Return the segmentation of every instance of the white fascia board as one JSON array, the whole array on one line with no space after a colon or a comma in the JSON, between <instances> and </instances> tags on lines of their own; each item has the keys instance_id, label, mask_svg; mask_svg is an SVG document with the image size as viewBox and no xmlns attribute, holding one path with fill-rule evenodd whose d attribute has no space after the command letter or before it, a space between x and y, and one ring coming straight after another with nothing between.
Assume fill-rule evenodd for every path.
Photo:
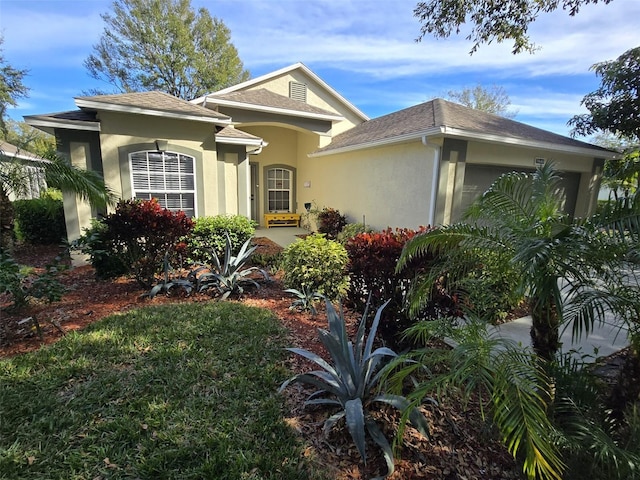
<instances>
[{"instance_id":1,"label":"white fascia board","mask_svg":"<svg viewBox=\"0 0 640 480\"><path fill-rule=\"evenodd\" d=\"M277 114L307 118L330 121L339 121L344 120L344 116L337 115L306 112L295 110L251 104L240 102L225 100L211 97L210 102L219 105L252 111L258 111Z\"/></svg>"},{"instance_id":2,"label":"white fascia board","mask_svg":"<svg viewBox=\"0 0 640 480\"><path fill-rule=\"evenodd\" d=\"M25 123L29 124L31 126L43 129L44 128L58 128L76 130L97 131L101 131L100 122L90 122L74 120L66 120L51 118L46 118L30 116L24 116Z\"/></svg>"},{"instance_id":3,"label":"white fascia board","mask_svg":"<svg viewBox=\"0 0 640 480\"><path fill-rule=\"evenodd\" d=\"M247 89L248 88L271 79L288 73L294 70L299 69L326 90L333 96L364 121L369 120L369 117L361 111L319 77L305 65L300 62L294 64L264 75L218 91L212 93L211 95L221 95ZM191 101L195 103L202 103L206 96Z\"/></svg>"},{"instance_id":4,"label":"white fascia board","mask_svg":"<svg viewBox=\"0 0 640 480\"><path fill-rule=\"evenodd\" d=\"M529 140L513 137L509 137L468 131L444 126L441 132L448 137L454 137L464 139L476 140L485 142L511 145L523 147L536 148L572 154L583 155L609 159L617 158L618 155L614 152L610 152L584 147L564 145L548 142Z\"/></svg>"},{"instance_id":5,"label":"white fascia board","mask_svg":"<svg viewBox=\"0 0 640 480\"><path fill-rule=\"evenodd\" d=\"M373 141L330 150L321 152L307 154L310 158L326 156L353 151L366 149L392 145L414 140L420 140L426 136L441 135L442 131L440 127L436 127L425 131L411 133Z\"/></svg>"},{"instance_id":6,"label":"white fascia board","mask_svg":"<svg viewBox=\"0 0 640 480\"><path fill-rule=\"evenodd\" d=\"M253 139L247 139L235 137L231 137L219 136L217 134L216 138L216 143L228 144L233 145L239 145L260 146L264 146L267 144L261 138Z\"/></svg>"},{"instance_id":7,"label":"white fascia board","mask_svg":"<svg viewBox=\"0 0 640 480\"><path fill-rule=\"evenodd\" d=\"M212 93L218 95L230 93L246 89L250 87L292 71L299 68L307 68L301 63L299 62L280 69L246 81ZM200 100L205 97L201 97L192 101Z\"/></svg>"},{"instance_id":8,"label":"white fascia board","mask_svg":"<svg viewBox=\"0 0 640 480\"><path fill-rule=\"evenodd\" d=\"M48 164L52 163L51 161L37 156L34 154L26 154L18 152L14 153L8 152L3 151L0 146L0 159L15 159L32 164L36 166L39 164Z\"/></svg>"},{"instance_id":9,"label":"white fascia board","mask_svg":"<svg viewBox=\"0 0 640 480\"><path fill-rule=\"evenodd\" d=\"M75 103L80 108L86 108L94 110L102 110L145 115L169 118L177 118L199 122L210 123L217 125L227 125L231 123L231 119L225 119L194 115L175 112L171 112L121 105L90 101L76 98Z\"/></svg>"}]
</instances>

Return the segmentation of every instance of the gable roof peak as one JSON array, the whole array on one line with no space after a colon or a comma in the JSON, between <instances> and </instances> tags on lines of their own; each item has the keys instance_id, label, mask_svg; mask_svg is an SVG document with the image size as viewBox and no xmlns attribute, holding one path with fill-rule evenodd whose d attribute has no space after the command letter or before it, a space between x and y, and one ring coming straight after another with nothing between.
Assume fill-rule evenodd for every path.
<instances>
[{"instance_id":1,"label":"gable roof peak","mask_svg":"<svg viewBox=\"0 0 640 480\"><path fill-rule=\"evenodd\" d=\"M239 91L246 90L275 78L283 76L297 70L301 71L314 82L317 84L363 121L369 120L369 117L361 111L333 88L323 80L302 62L298 62L283 68L226 88L210 93L192 100L190 102L201 105L205 104L208 98L218 97Z\"/></svg>"}]
</instances>

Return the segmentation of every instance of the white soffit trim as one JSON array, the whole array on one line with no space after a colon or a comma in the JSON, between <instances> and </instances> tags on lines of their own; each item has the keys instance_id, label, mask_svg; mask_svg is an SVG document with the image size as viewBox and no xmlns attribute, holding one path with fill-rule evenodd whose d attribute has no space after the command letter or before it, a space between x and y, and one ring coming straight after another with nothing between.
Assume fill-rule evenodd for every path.
<instances>
[{"instance_id":1,"label":"white soffit trim","mask_svg":"<svg viewBox=\"0 0 640 480\"><path fill-rule=\"evenodd\" d=\"M76 130L97 131L101 131L100 123L98 122L81 121L77 120L59 119L51 117L29 116L24 116L25 123L29 124L31 126L39 128L58 128Z\"/></svg>"},{"instance_id":2,"label":"white soffit trim","mask_svg":"<svg viewBox=\"0 0 640 480\"><path fill-rule=\"evenodd\" d=\"M136 107L83 100L76 97L75 102L79 108L87 108L93 110L103 110L146 115L170 118L176 118L220 125L227 125L231 123L231 119L225 119L203 116L158 110Z\"/></svg>"},{"instance_id":3,"label":"white soffit trim","mask_svg":"<svg viewBox=\"0 0 640 480\"><path fill-rule=\"evenodd\" d=\"M468 131L460 129L442 126L442 134L452 137L475 140L492 143L498 143L524 147L536 148L567 153L592 156L601 158L612 159L618 156L615 152L609 152L601 150L584 147L564 145L548 142L529 140L513 137L509 137Z\"/></svg>"},{"instance_id":4,"label":"white soffit trim","mask_svg":"<svg viewBox=\"0 0 640 480\"><path fill-rule=\"evenodd\" d=\"M437 127L425 131L417 132L413 132L406 134L359 144L352 145L321 152L317 152L308 154L310 158L326 156L353 151L390 145L401 143L413 140L421 140L425 136L439 135L442 133L441 128Z\"/></svg>"},{"instance_id":5,"label":"white soffit trim","mask_svg":"<svg viewBox=\"0 0 640 480\"><path fill-rule=\"evenodd\" d=\"M214 97L208 97L209 102L217 105L221 105L251 111L259 111L299 117L323 120L332 121L339 121L344 120L344 117L340 115L336 115L308 112L260 105L250 104L240 102L225 100Z\"/></svg>"},{"instance_id":6,"label":"white soffit trim","mask_svg":"<svg viewBox=\"0 0 640 480\"><path fill-rule=\"evenodd\" d=\"M292 65L246 81L241 83L212 93L211 95L220 95L246 89L253 86L271 79L285 74L297 69L299 69L307 75L338 100L342 103L350 110L364 121L369 120L369 117L361 111L329 85L325 82L306 66L303 63L299 62ZM202 103L208 95L190 101L194 103Z\"/></svg>"},{"instance_id":7,"label":"white soffit trim","mask_svg":"<svg viewBox=\"0 0 640 480\"><path fill-rule=\"evenodd\" d=\"M261 139L250 139L234 137L228 137L216 135L216 143L228 144L233 145L238 145L261 146L265 146L269 144Z\"/></svg>"}]
</instances>

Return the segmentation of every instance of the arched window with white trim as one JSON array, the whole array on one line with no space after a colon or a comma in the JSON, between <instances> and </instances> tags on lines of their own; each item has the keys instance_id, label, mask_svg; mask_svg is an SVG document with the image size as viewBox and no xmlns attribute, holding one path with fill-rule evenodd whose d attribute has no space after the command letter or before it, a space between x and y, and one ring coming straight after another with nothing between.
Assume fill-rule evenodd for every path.
<instances>
[{"instance_id":1,"label":"arched window with white trim","mask_svg":"<svg viewBox=\"0 0 640 480\"><path fill-rule=\"evenodd\" d=\"M192 217L196 216L196 198L194 157L173 152L141 151L129 154L130 160L133 197L146 200L156 198L161 206L172 211L183 210L187 216Z\"/></svg>"},{"instance_id":2,"label":"arched window with white trim","mask_svg":"<svg viewBox=\"0 0 640 480\"><path fill-rule=\"evenodd\" d=\"M293 175L291 170L283 168L272 168L267 171L267 198L268 204L266 209L270 212L291 212L292 198L292 186Z\"/></svg>"}]
</instances>

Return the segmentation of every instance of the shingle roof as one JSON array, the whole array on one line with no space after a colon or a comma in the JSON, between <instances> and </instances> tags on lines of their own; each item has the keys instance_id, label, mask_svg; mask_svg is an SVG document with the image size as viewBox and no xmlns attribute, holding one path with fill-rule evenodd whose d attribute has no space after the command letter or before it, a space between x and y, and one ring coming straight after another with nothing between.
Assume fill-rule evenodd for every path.
<instances>
[{"instance_id":1,"label":"shingle roof","mask_svg":"<svg viewBox=\"0 0 640 480\"><path fill-rule=\"evenodd\" d=\"M249 106L255 105L273 108L297 111L302 113L306 113L337 116L337 113L313 106L301 101L277 94L266 89L257 89L253 90L239 91L220 95L212 94L207 97L207 102L214 102L218 99L246 104Z\"/></svg>"},{"instance_id":2,"label":"shingle roof","mask_svg":"<svg viewBox=\"0 0 640 480\"><path fill-rule=\"evenodd\" d=\"M261 138L257 136L253 135L230 126L226 126L219 130L216 134L217 137L222 137L242 139L251 140L261 140Z\"/></svg>"},{"instance_id":3,"label":"shingle roof","mask_svg":"<svg viewBox=\"0 0 640 480\"><path fill-rule=\"evenodd\" d=\"M103 104L106 110L112 110L114 106L127 107L132 108L173 114L208 118L229 121L229 117L218 112L203 107L173 96L163 92L155 91L141 92L107 95L101 95L76 98L76 104L81 108L89 104Z\"/></svg>"},{"instance_id":4,"label":"shingle roof","mask_svg":"<svg viewBox=\"0 0 640 480\"><path fill-rule=\"evenodd\" d=\"M48 162L47 160L37 155L16 146L7 142L0 141L0 158L4 157L9 158L17 158L22 160L26 160L36 162Z\"/></svg>"},{"instance_id":5,"label":"shingle roof","mask_svg":"<svg viewBox=\"0 0 640 480\"><path fill-rule=\"evenodd\" d=\"M388 140L413 134L417 136L431 129L445 127L454 128L471 134L486 135L574 147L607 151L609 150L502 117L473 109L441 99L435 99L418 105L367 121L335 137L329 145L317 151L317 153L368 144L375 141Z\"/></svg>"},{"instance_id":6,"label":"shingle roof","mask_svg":"<svg viewBox=\"0 0 640 480\"><path fill-rule=\"evenodd\" d=\"M95 122L97 123L99 122L96 115L96 112L81 110L75 110L71 111L61 112L55 113L35 115L29 116L29 118L40 119L53 119L69 121Z\"/></svg>"}]
</instances>

